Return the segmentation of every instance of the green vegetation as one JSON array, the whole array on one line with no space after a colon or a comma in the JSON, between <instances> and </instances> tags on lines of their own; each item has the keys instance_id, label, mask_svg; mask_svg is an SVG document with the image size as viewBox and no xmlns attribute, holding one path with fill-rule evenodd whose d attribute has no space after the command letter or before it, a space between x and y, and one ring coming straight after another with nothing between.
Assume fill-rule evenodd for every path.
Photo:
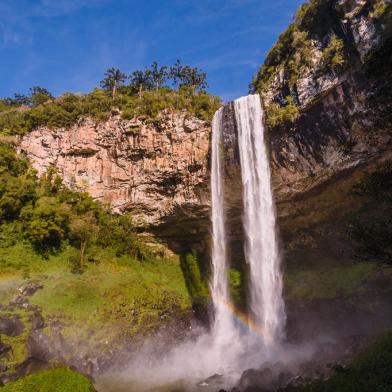
<instances>
[{"instance_id":1,"label":"green vegetation","mask_svg":"<svg viewBox=\"0 0 392 392\"><path fill-rule=\"evenodd\" d=\"M392 265L392 162L389 161L377 170L370 174L353 188L353 194L365 200L365 205L361 211L353 217L350 227L350 233L357 246L357 252L359 257L383 262ZM372 213L368 214L369 206L378 206L371 209Z\"/></svg>"},{"instance_id":2,"label":"green vegetation","mask_svg":"<svg viewBox=\"0 0 392 392\"><path fill-rule=\"evenodd\" d=\"M197 309L197 307L206 305L206 304L209 299L209 292L201 273L196 251L191 251L181 255L181 266L188 290L194 305Z\"/></svg>"},{"instance_id":3,"label":"green vegetation","mask_svg":"<svg viewBox=\"0 0 392 392\"><path fill-rule=\"evenodd\" d=\"M67 128L73 125L80 117L89 117L98 122L108 119L113 109L119 110L124 119L130 119L138 115L153 120L162 109L186 110L191 114L210 122L214 113L220 107L220 99L205 92L206 85L206 74L197 68L182 65L179 59L173 67L160 67L154 62L150 68L134 71L129 77L120 70L113 68L108 69L101 83L102 89L96 89L92 92L87 94L78 94L66 93L56 99L45 89L41 87L33 87L28 95L15 94L13 98L0 99L0 135L21 135L40 126L47 126L51 128L63 127ZM130 81L129 85L125 82L128 77Z\"/></svg>"},{"instance_id":4,"label":"green vegetation","mask_svg":"<svg viewBox=\"0 0 392 392\"><path fill-rule=\"evenodd\" d=\"M296 15L293 23L279 36L278 40L267 56L265 61L252 82L252 91L262 93L271 88L278 74L282 72L284 79L282 87L286 90L286 96L270 104L267 108L267 126L274 127L293 122L298 118L300 111L295 100L295 93L297 81L310 70L317 68L319 72L331 72L337 74L343 72L347 63L345 43L341 36L341 27L338 22L333 0L310 0L301 6ZM315 51L319 49L314 42L323 42L322 53L319 65L315 59ZM329 36L328 40L324 39Z\"/></svg>"},{"instance_id":5,"label":"green vegetation","mask_svg":"<svg viewBox=\"0 0 392 392\"><path fill-rule=\"evenodd\" d=\"M30 300L31 304L39 306L48 326L46 333L50 336L51 323L61 322L63 335L74 341L86 342L102 351L106 340L111 342L110 349L124 337L131 338L151 332L163 323L177 317L182 317L192 305L183 276L179 258L175 256L163 256L168 253L164 246L157 243L151 248L151 238L139 236L134 229L131 217L126 214L121 216L113 214L105 207L94 201L88 195L71 191L64 186L53 168L39 180L24 157L17 156L12 146L2 143L0 149L0 297L1 304L7 304L15 294L15 289L25 281L38 282L44 286ZM0 363L12 369L26 359L27 351L26 341L31 325L28 312L22 314L16 309L17 316L24 320L26 327L22 335L15 337L6 337L4 342L12 347L12 355L1 359Z\"/></svg>"},{"instance_id":6,"label":"green vegetation","mask_svg":"<svg viewBox=\"0 0 392 392\"><path fill-rule=\"evenodd\" d=\"M42 178L38 180L34 171L29 166L25 158L17 156L13 148L7 144L1 143L0 149L0 244L5 247L12 245L22 238L30 243L36 252L45 257L61 251L63 246L70 244L78 250L80 269L83 270L85 258L94 258L94 248L112 249L118 256L129 254L135 257L147 260L152 259L152 253L145 244L136 234L133 228L131 216L126 215L120 216L111 214L109 210L84 193L74 192L65 187L54 169L50 169Z\"/></svg>"},{"instance_id":7,"label":"green vegetation","mask_svg":"<svg viewBox=\"0 0 392 392\"><path fill-rule=\"evenodd\" d=\"M359 289L364 282L373 277L377 267L372 263L360 262L362 263L344 264L315 269L309 269L301 271L286 271L285 276L285 285L288 298L297 300L330 299L341 297L346 297L352 294Z\"/></svg>"},{"instance_id":8,"label":"green vegetation","mask_svg":"<svg viewBox=\"0 0 392 392\"><path fill-rule=\"evenodd\" d=\"M123 86L126 79L126 74L115 68L110 68L106 71L105 76L105 78L100 82L101 86L102 87L112 93L112 98L114 101L116 93L116 92L118 88Z\"/></svg>"},{"instance_id":9,"label":"green vegetation","mask_svg":"<svg viewBox=\"0 0 392 392\"><path fill-rule=\"evenodd\" d=\"M27 244L19 242L13 246L6 248L0 248L1 271L0 276L0 304L7 304L15 294L15 289L27 281L37 282L44 286L30 298L30 304L39 306L46 321L47 327L44 331L47 336L51 337L51 324L61 323L63 336L69 341L80 343L82 347L103 351L112 349L117 345L120 350L124 338L134 340L143 335L149 334L168 321L183 317L192 305L191 298L188 292L178 256L173 256L142 262L128 254L118 257L112 249L95 249L93 261L88 261L83 274L74 273L71 258L75 251L71 246L67 246L61 251L44 259ZM16 356L0 362L10 366L21 363L26 357L26 340L30 325L27 311L26 316L22 315L26 326L24 334L16 338L6 337L4 342L15 348Z\"/></svg>"},{"instance_id":10,"label":"green vegetation","mask_svg":"<svg viewBox=\"0 0 392 392\"><path fill-rule=\"evenodd\" d=\"M328 44L324 50L322 54L321 65L322 70L326 71L341 72L342 68L346 63L344 51L344 43L342 39L339 39L335 34L330 39Z\"/></svg>"},{"instance_id":11,"label":"green vegetation","mask_svg":"<svg viewBox=\"0 0 392 392\"><path fill-rule=\"evenodd\" d=\"M299 117L300 113L298 106L296 106L292 97L288 96L286 99L286 106L281 106L275 102L270 104L267 111L266 122L267 126L273 128L277 126L282 125L289 124L293 122Z\"/></svg>"},{"instance_id":12,"label":"green vegetation","mask_svg":"<svg viewBox=\"0 0 392 392\"><path fill-rule=\"evenodd\" d=\"M246 297L244 277L244 273L241 271L234 268L230 268L229 273L229 286L232 298L235 304L239 307L245 306L246 301Z\"/></svg>"},{"instance_id":13,"label":"green vegetation","mask_svg":"<svg viewBox=\"0 0 392 392\"><path fill-rule=\"evenodd\" d=\"M55 392L95 392L93 385L87 378L75 372L68 368L57 368L36 373L22 378L8 384L4 387L0 389L3 392Z\"/></svg>"},{"instance_id":14,"label":"green vegetation","mask_svg":"<svg viewBox=\"0 0 392 392\"><path fill-rule=\"evenodd\" d=\"M380 18L385 12L386 11L388 6L387 1L383 0L374 0L373 3L372 10L371 8L370 16L376 19Z\"/></svg>"},{"instance_id":15,"label":"green vegetation","mask_svg":"<svg viewBox=\"0 0 392 392\"><path fill-rule=\"evenodd\" d=\"M10 350L0 358L0 367L6 367L8 372L12 372L16 370L16 367L28 359L29 351L26 342L31 331L30 313L24 309L18 308L12 311L8 310L0 310L0 316L2 317L17 318L23 325L24 329L18 336L8 336L4 334L0 334L0 340L2 344L9 346ZM0 370L0 374L4 371Z\"/></svg>"},{"instance_id":16,"label":"green vegetation","mask_svg":"<svg viewBox=\"0 0 392 392\"><path fill-rule=\"evenodd\" d=\"M330 0L311 0L301 6L296 15L294 22L279 37L277 42L267 55L264 65L260 69L253 82L253 87L255 91L263 91L268 88L278 68L283 67L286 80L289 86L293 86L301 75L309 68L313 66L312 53L312 39L320 40L330 33L336 23L334 5ZM338 38L335 32L323 50L323 57L329 60L333 59L342 64L344 52L344 44L342 40Z\"/></svg>"},{"instance_id":17,"label":"green vegetation","mask_svg":"<svg viewBox=\"0 0 392 392\"><path fill-rule=\"evenodd\" d=\"M377 340L370 348L355 359L348 367L336 366L334 375L325 381L317 381L302 387L287 388L286 392L389 392L392 384L392 333L389 332Z\"/></svg>"}]
</instances>

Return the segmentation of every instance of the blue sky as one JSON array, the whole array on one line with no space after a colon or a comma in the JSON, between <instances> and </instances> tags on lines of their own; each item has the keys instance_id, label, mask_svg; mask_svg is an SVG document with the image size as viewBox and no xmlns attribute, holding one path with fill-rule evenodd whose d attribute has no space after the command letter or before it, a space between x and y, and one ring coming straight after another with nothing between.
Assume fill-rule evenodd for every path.
<instances>
[{"instance_id":1,"label":"blue sky","mask_svg":"<svg viewBox=\"0 0 392 392\"><path fill-rule=\"evenodd\" d=\"M207 72L210 91L228 100L247 93L249 83L279 34L285 29L302 0L0 0L0 97L12 96L15 92L25 93L32 85L39 85L47 88L56 95L66 91L87 92L97 86L107 68L112 66L118 67L127 73L150 64L154 60L164 64L171 64L179 57L184 63L202 68Z\"/></svg>"}]
</instances>

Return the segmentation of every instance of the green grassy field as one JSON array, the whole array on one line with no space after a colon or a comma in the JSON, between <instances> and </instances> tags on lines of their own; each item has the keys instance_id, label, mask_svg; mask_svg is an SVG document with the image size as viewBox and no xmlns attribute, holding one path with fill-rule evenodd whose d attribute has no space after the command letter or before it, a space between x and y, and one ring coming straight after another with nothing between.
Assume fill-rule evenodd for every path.
<instances>
[{"instance_id":1,"label":"green grassy field","mask_svg":"<svg viewBox=\"0 0 392 392\"><path fill-rule=\"evenodd\" d=\"M68 263L68 253L73 250L66 248L59 254L44 259L29 251L29 246L19 243L13 247L0 249L0 304L6 305L16 294L16 288L27 282L37 282L44 286L29 299L29 304L38 306L45 320L44 332L51 340L53 324L61 325L61 333L67 342L73 343L80 350L97 350L102 353L105 349L114 350L120 348L125 339L134 342L155 330L166 322L185 315L191 308L192 302L187 290L178 256L146 262L135 260L128 256L116 257L108 251L102 251L99 263L90 263L83 274L71 273L71 267ZM0 315L18 316L24 323L25 329L21 335L16 337L2 336L2 341L12 347L8 357L0 359L0 363L12 369L27 358L26 340L31 328L28 312L17 307L12 310L0 311Z\"/></svg>"}]
</instances>

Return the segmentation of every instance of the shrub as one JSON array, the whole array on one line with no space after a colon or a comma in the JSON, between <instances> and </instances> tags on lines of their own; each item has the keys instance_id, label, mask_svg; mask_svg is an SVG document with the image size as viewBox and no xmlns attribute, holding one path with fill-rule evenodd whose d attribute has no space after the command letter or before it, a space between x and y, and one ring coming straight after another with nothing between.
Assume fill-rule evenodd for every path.
<instances>
[{"instance_id":1,"label":"shrub","mask_svg":"<svg viewBox=\"0 0 392 392\"><path fill-rule=\"evenodd\" d=\"M336 35L332 35L329 42L327 46L323 51L321 61L321 66L322 70L330 70L334 72L338 72L343 70L346 61L344 51L344 44L343 40L338 38Z\"/></svg>"},{"instance_id":2,"label":"shrub","mask_svg":"<svg viewBox=\"0 0 392 392\"><path fill-rule=\"evenodd\" d=\"M286 99L286 105L283 107L276 103L272 103L267 107L266 116L266 123L267 127L272 128L285 124L293 123L299 116L300 112L298 107L296 106L292 97L288 96Z\"/></svg>"},{"instance_id":3,"label":"shrub","mask_svg":"<svg viewBox=\"0 0 392 392\"><path fill-rule=\"evenodd\" d=\"M21 378L16 381L10 383L1 389L2 392L55 392L95 392L95 389L90 381L85 377L67 368L60 368L43 371Z\"/></svg>"},{"instance_id":4,"label":"shrub","mask_svg":"<svg viewBox=\"0 0 392 392\"><path fill-rule=\"evenodd\" d=\"M372 8L370 14L371 17L377 19L381 17L385 12L388 6L387 2L384 0L374 0Z\"/></svg>"},{"instance_id":5,"label":"shrub","mask_svg":"<svg viewBox=\"0 0 392 392\"><path fill-rule=\"evenodd\" d=\"M204 281L203 281L197 256L196 252L192 251L193 252L188 252L181 255L181 266L187 287L189 293L192 299L194 305L205 305L205 304L209 297L208 289Z\"/></svg>"},{"instance_id":6,"label":"shrub","mask_svg":"<svg viewBox=\"0 0 392 392\"><path fill-rule=\"evenodd\" d=\"M266 57L264 64L261 68L252 82L251 90L261 92L267 90L275 74L283 70L285 81L289 86L294 86L308 68L313 67L312 43L311 39L316 39L320 40L332 31L341 29L336 24L337 15L334 6L334 2L330 0L311 0L301 6L297 13L293 23L280 35L276 43ZM334 35L326 49L323 62L326 67L332 67L334 71L338 71L344 66L344 47L343 42Z\"/></svg>"},{"instance_id":7,"label":"shrub","mask_svg":"<svg viewBox=\"0 0 392 392\"><path fill-rule=\"evenodd\" d=\"M130 89L126 87L118 91L114 99L102 90L96 89L91 93L81 96L69 93L63 95L56 99L47 101L34 107L17 108L8 106L2 103L0 114L0 133L8 135L21 135L37 127L44 126L51 128L65 127L70 128L80 117L89 117L98 122L108 119L114 106L121 110L123 118L130 119L136 116L143 116L154 119L160 111L167 108L180 110L185 109L196 116L210 122L214 113L219 107L221 103L218 98L202 91L195 94L190 86L183 86L177 91L164 87L157 90L145 91L141 97L134 93L130 93Z\"/></svg>"}]
</instances>

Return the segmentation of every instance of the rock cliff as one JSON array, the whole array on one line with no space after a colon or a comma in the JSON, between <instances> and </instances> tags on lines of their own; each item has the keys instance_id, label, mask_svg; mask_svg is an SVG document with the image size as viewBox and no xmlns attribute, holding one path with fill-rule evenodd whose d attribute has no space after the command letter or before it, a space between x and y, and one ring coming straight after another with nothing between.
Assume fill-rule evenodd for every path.
<instances>
[{"instance_id":1,"label":"rock cliff","mask_svg":"<svg viewBox=\"0 0 392 392\"><path fill-rule=\"evenodd\" d=\"M311 64L300 65L294 81L289 75L292 53L281 55L271 69L267 82L258 90L263 98L267 115L272 104L286 105L288 96L293 98L299 114L293 121L282 123L268 128L274 190L281 218L292 216L298 202L316 194L328 184L356 169L388 157L391 144L392 112L391 52L392 48L391 5L389 1L341 0L337 1L319 0L310 2L316 9L305 9L297 24L307 26L289 28L289 38L298 40L306 29L306 47L311 53ZM209 162L210 125L184 112L163 111L155 120L135 119L124 122L115 111L108 121L97 125L89 119L81 120L69 130L40 128L24 137L20 147L28 156L40 174L52 165L56 167L67 185L88 191L93 197L111 205L118 211L131 211L139 225L147 226L164 238L188 246L204 240L209 231ZM241 188L236 145L236 129L232 105L225 107L224 146L226 153L225 171L227 187L230 191L227 204L233 216L241 217ZM325 67L325 58L329 52L331 36L343 42L339 68ZM257 78L263 79L263 70Z\"/></svg>"},{"instance_id":2,"label":"rock cliff","mask_svg":"<svg viewBox=\"0 0 392 392\"><path fill-rule=\"evenodd\" d=\"M177 112L167 110L160 113L154 121L137 118L125 122L115 110L108 121L97 124L89 119L82 119L70 129L58 129L38 128L23 138L19 149L27 154L40 176L51 166L55 166L66 184L72 188L88 191L95 199L111 205L114 210L120 212L131 211L137 225L147 227L158 227L164 224L174 216L180 220L190 220L201 212L208 213L202 209L208 208L208 192L204 191L208 185L207 179L210 136L210 126L206 122L191 116L185 111Z\"/></svg>"}]
</instances>

